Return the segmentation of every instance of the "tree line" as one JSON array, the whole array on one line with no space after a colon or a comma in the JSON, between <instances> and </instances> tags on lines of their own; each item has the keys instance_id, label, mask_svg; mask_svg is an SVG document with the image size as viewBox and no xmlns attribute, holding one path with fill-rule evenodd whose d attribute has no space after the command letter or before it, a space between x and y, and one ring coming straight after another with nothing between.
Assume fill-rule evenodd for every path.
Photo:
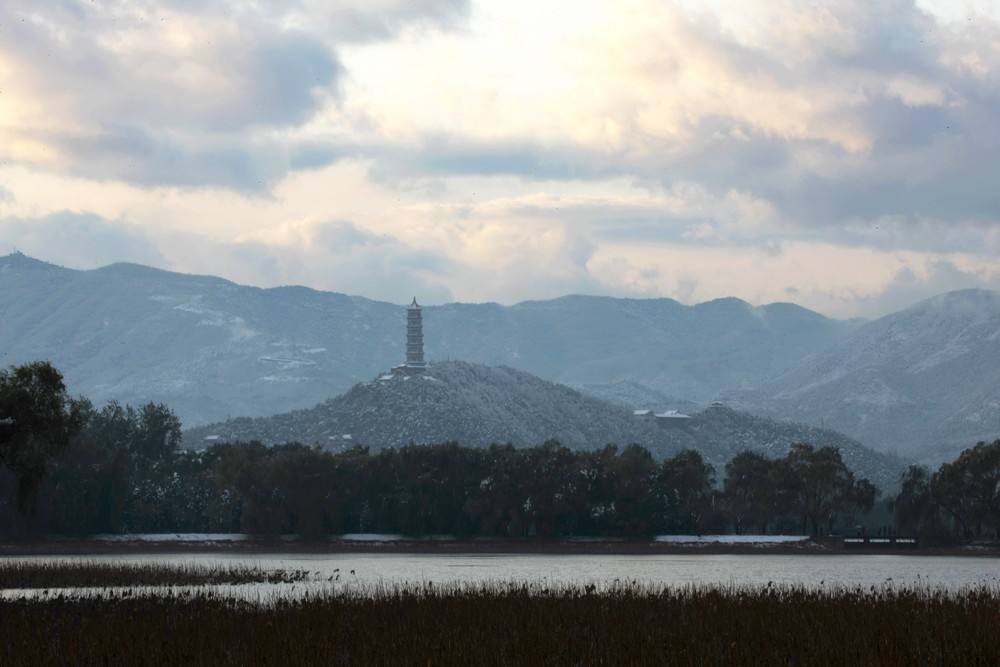
<instances>
[{"instance_id":1,"label":"tree line","mask_svg":"<svg viewBox=\"0 0 1000 667\"><path fill-rule=\"evenodd\" d=\"M981 442L962 452L955 461L943 463L934 473L927 466L911 465L902 476L900 490L892 502L895 521L901 530L920 535L927 539L937 540L955 537L963 539L1000 537L1000 438L991 443Z\"/></svg>"},{"instance_id":2,"label":"tree line","mask_svg":"<svg viewBox=\"0 0 1000 667\"><path fill-rule=\"evenodd\" d=\"M360 445L336 452L295 443L272 447L256 442L216 444L202 451L180 450L181 422L166 405L150 403L137 408L112 402L100 408L67 395L60 373L45 361L0 371L0 529L4 535L142 532L242 532L258 535L297 534L305 540L356 532L501 537L614 536L717 533L852 533L859 518L872 509L879 491L866 479L855 479L836 448L797 444L779 459L744 450L717 472L696 450L685 450L658 463L644 447L634 444L583 451L571 450L554 440L527 449L499 443L486 448L464 447L454 442L383 449L375 453ZM995 534L1000 528L1000 443L981 443L932 475L926 468L911 467L903 477L900 494L889 500L899 529L939 537Z\"/></svg>"}]
</instances>

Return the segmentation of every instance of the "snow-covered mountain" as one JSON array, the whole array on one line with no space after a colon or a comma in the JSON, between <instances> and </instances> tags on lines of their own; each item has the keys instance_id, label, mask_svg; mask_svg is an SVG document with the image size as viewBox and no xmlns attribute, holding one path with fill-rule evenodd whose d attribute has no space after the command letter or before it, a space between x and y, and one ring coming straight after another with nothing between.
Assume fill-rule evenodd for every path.
<instances>
[{"instance_id":1,"label":"snow-covered mountain","mask_svg":"<svg viewBox=\"0 0 1000 667\"><path fill-rule=\"evenodd\" d=\"M822 351L803 360L750 392L735 392L727 398L748 409L836 429L882 451L896 451L901 455L933 463L948 460L978 441L1000 438L1000 293L981 290L963 290L944 294L867 324Z\"/></svg>"},{"instance_id":2,"label":"snow-covered mountain","mask_svg":"<svg viewBox=\"0 0 1000 667\"><path fill-rule=\"evenodd\" d=\"M425 351L429 360L455 359L522 370L628 407L698 411L716 397L749 411L835 429L878 449L937 463L978 441L1000 436L1000 294L974 290L949 293L871 323L835 321L788 303L756 307L732 298L687 307L669 299L641 300L575 296L503 306L495 304L452 304L424 308ZM315 405L379 374L404 360L405 307L301 287L265 289L241 286L219 278L178 274L125 263L87 271L64 269L17 253L0 258L0 366L49 359L64 373L71 393L86 395L99 405L113 399L125 403L166 402L188 427L240 416L263 416Z\"/></svg>"},{"instance_id":3,"label":"snow-covered mountain","mask_svg":"<svg viewBox=\"0 0 1000 667\"><path fill-rule=\"evenodd\" d=\"M162 402L171 406L187 426L239 416L261 416L314 405L404 361L405 310L402 306L299 287L264 289L242 286L219 278L177 274L128 263L85 271L65 269L17 253L0 258L0 364L7 365L48 358L64 373L71 392L88 396L98 405L113 399L125 403ZM736 299L722 299L689 307L668 299L643 300L573 296L506 307L495 304L452 304L424 309L426 354L429 360L458 359L525 370L543 378L585 388L590 393L623 400L622 390L649 403L659 396L678 396L704 406L722 389L750 385L833 342L858 324L833 320L788 303L755 307ZM413 295L400 294L401 303L408 303Z\"/></svg>"},{"instance_id":4,"label":"snow-covered mountain","mask_svg":"<svg viewBox=\"0 0 1000 667\"><path fill-rule=\"evenodd\" d=\"M846 463L854 470L885 490L896 487L903 464L897 459L874 452L841 434L798 424L774 421L716 406L686 418L668 419L669 425L635 416L633 411L513 369L458 362L432 363L426 375L407 378L387 376L354 386L350 391L307 410L299 410L263 418L234 419L189 430L185 434L185 446L197 446L219 441L256 440L270 444L294 441L337 448L358 443L374 449L416 443L438 443L453 440L470 447L509 442L519 446L533 446L553 438L574 449L594 449L609 444L642 443L660 460L687 448L697 449L715 466L721 479L725 465L737 452L750 448L775 458L785 455L793 443L808 442L817 446L832 445L840 447Z\"/></svg>"},{"instance_id":5,"label":"snow-covered mountain","mask_svg":"<svg viewBox=\"0 0 1000 667\"><path fill-rule=\"evenodd\" d=\"M400 308L359 298L293 287L266 290L239 286L219 278L176 274L131 264L118 264L90 271L68 270L15 254L0 259L0 344L3 365L47 358L63 372L71 393L86 395L98 405L113 399L133 404L151 401L167 403L186 424L204 423L231 415L266 414L307 405L344 390L399 355Z\"/></svg>"}]
</instances>

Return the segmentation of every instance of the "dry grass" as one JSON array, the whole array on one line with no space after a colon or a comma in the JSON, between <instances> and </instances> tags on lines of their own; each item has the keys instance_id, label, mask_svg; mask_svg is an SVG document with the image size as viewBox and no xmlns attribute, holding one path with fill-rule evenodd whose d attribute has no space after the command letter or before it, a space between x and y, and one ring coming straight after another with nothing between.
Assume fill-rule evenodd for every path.
<instances>
[{"instance_id":1,"label":"dry grass","mask_svg":"<svg viewBox=\"0 0 1000 667\"><path fill-rule=\"evenodd\" d=\"M216 584L291 583L305 579L308 573L302 570L269 570L243 565L185 565L146 563L69 562L63 561L47 562L8 560L0 562L0 589L41 589L77 587L90 588L133 586L191 586Z\"/></svg>"},{"instance_id":2,"label":"dry grass","mask_svg":"<svg viewBox=\"0 0 1000 667\"><path fill-rule=\"evenodd\" d=\"M563 665L709 665L886 665L995 664L1000 653L1000 593L991 587L954 592L889 588L814 591L801 588L713 588L657 589L624 583L605 590L498 584L470 588L429 586L326 592L299 600L260 605L203 594L135 599L123 593L76 599L0 601L0 665L102 664L117 665L274 665L278 664Z\"/></svg>"}]
</instances>

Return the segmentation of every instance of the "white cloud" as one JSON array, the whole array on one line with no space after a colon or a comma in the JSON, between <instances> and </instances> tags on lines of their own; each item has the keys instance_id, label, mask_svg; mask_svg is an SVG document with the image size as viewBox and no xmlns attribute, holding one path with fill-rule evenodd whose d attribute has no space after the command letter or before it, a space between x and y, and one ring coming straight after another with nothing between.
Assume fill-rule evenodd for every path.
<instances>
[{"instance_id":1,"label":"white cloud","mask_svg":"<svg viewBox=\"0 0 1000 667\"><path fill-rule=\"evenodd\" d=\"M887 84L887 92L908 106L940 106L946 103L946 93L939 85L929 82L922 81L914 77L900 76L889 80Z\"/></svg>"}]
</instances>

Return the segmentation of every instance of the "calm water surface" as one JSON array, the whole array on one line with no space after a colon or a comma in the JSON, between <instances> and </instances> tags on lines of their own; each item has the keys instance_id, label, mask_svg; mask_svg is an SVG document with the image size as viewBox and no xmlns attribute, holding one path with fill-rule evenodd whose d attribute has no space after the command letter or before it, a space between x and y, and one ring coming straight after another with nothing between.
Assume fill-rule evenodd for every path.
<instances>
[{"instance_id":1,"label":"calm water surface","mask_svg":"<svg viewBox=\"0 0 1000 667\"><path fill-rule=\"evenodd\" d=\"M985 585L1000 589L1000 562L999 558L883 555L633 555L527 555L321 554L166 554L150 555L58 557L23 557L16 560L119 562L218 565L242 564L268 569L307 570L310 574L308 581L290 585L254 585L250 590L259 595L300 595L306 593L402 584L467 585L516 581L539 584L611 586L618 582L635 582L657 586L718 585L801 585L809 587L846 587L895 586L956 589ZM239 594L240 587L217 587L218 592Z\"/></svg>"}]
</instances>

